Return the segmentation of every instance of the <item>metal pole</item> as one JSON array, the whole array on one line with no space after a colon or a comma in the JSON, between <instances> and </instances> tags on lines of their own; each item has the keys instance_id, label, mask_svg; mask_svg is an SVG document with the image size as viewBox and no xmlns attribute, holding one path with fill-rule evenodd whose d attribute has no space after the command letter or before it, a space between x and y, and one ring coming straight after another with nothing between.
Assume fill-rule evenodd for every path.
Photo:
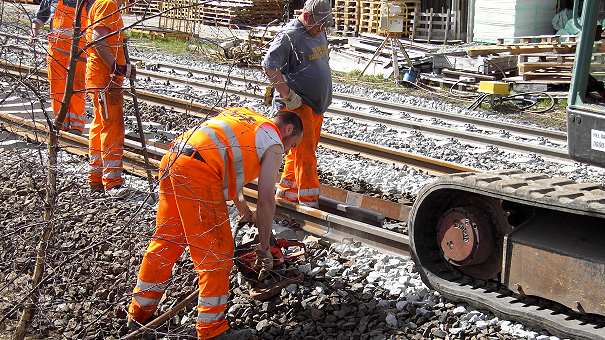
<instances>
[{"instance_id":1,"label":"metal pole","mask_svg":"<svg viewBox=\"0 0 605 340\"><path fill-rule=\"evenodd\" d=\"M129 80L130 87L130 91L132 96L134 111L137 122L138 129L140 141L142 148L146 169L147 177L149 185L149 189L152 201L155 201L154 190L154 181L149 160L145 137L143 129L136 91L135 82L134 78L130 77ZM124 38L123 46L126 64L130 64L130 61L127 44L127 40Z\"/></svg>"}]
</instances>

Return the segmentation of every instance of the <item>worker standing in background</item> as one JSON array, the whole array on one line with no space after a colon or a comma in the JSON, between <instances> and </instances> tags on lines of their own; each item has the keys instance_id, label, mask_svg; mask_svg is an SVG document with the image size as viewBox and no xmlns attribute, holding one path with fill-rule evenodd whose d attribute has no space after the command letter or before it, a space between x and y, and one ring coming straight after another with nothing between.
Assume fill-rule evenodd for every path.
<instances>
[{"instance_id":1,"label":"worker standing in background","mask_svg":"<svg viewBox=\"0 0 605 340\"><path fill-rule=\"evenodd\" d=\"M87 33L88 42L92 44L89 53L86 71L86 87L93 101L94 117L89 132L89 184L92 191L100 192L104 191L114 197L121 198L129 194L128 188L123 185L122 171L123 167L122 162L125 130L123 108L123 83L125 78L135 77L134 65L125 64L123 24L120 8L123 0L90 0L88 12L89 25Z\"/></svg>"},{"instance_id":2,"label":"worker standing in background","mask_svg":"<svg viewBox=\"0 0 605 340\"><path fill-rule=\"evenodd\" d=\"M52 107L55 117L59 113L64 94L70 58L70 54L73 36L73 26L76 13L76 0L42 0L36 15L32 22L32 38L36 38L44 25L52 17L50 33L48 35L48 44L47 69ZM76 70L74 75L73 88L74 92L69 105L62 129L75 134L82 135L86 123L85 110L85 72L86 56L82 52L76 63ZM81 28L87 27L86 9L83 8L81 14ZM86 39L81 37L78 45L81 49L86 43Z\"/></svg>"},{"instance_id":3,"label":"worker standing in background","mask_svg":"<svg viewBox=\"0 0 605 340\"><path fill-rule=\"evenodd\" d=\"M178 137L168 153L163 156L160 166L159 200L156 219L156 230L143 258L129 311L129 328L133 329L150 319L157 307L171 277L173 267L187 246L198 275L199 291L196 328L198 337L202 339L228 339L235 336L243 336L242 332L230 330L224 313L229 294L229 276L233 265L234 247L226 201L233 200L243 221L254 222L258 228L260 245L256 252L257 258L255 266L259 272L259 279L272 268L273 260L269 249L272 223L275 211L275 186L284 152L297 145L302 137L302 122L295 113L284 111L277 114L273 120L245 108L231 108ZM244 199L242 191L243 186L258 177L258 200L256 214L252 213Z\"/></svg>"},{"instance_id":4,"label":"worker standing in background","mask_svg":"<svg viewBox=\"0 0 605 340\"><path fill-rule=\"evenodd\" d=\"M316 152L320 136L323 119L323 114L331 103L332 97L332 83L326 29L333 26L330 0L307 0L299 17L289 22L272 42L262 62L262 66L274 89L274 105L277 110L284 109L296 112L302 120L305 127L305 135L299 146L291 150L286 157L282 177L278 186L277 198L313 207L318 207L320 184L317 171Z\"/></svg>"}]
</instances>

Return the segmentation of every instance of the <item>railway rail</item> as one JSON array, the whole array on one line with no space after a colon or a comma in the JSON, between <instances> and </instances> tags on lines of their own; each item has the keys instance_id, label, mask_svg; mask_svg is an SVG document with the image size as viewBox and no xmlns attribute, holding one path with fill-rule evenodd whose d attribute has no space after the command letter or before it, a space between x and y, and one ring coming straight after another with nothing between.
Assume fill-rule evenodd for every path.
<instances>
[{"instance_id":1,"label":"railway rail","mask_svg":"<svg viewBox=\"0 0 605 340\"><path fill-rule=\"evenodd\" d=\"M589 315L580 315L544 300L517 296L507 289L494 283L477 280L461 275L456 282L458 286L450 290L450 298L456 298L456 294L463 294L475 296L476 305L482 308L488 308L497 313L493 308L489 308L495 301L500 311L506 311L505 317L513 317L533 327L542 328L546 327L557 335L565 337L579 337L588 339L603 338L603 329L605 325L602 320L593 318ZM353 236L365 243L401 255L409 255L410 239L405 235L396 233L362 222L316 209L279 203L278 211L281 215L299 222L304 230L318 236L337 241ZM399 154L396 150L392 150L371 144L352 141L336 135L324 134L321 141L336 148L351 149L356 144L354 152L363 152L378 158L398 160L402 162L418 162L417 166L439 173L454 173L467 170L472 170L450 164L421 164L428 159L412 155ZM16 116L18 103L13 111L0 112L0 120L5 128L14 133L38 141L46 141L48 130L45 124ZM174 107L203 118L214 110L204 105L181 99L177 99L146 91L139 91L140 98L151 103ZM81 155L86 155L87 140L83 137L61 133L60 141L66 151ZM126 170L138 175L145 176L145 166L141 154L131 151L126 151L124 157ZM256 198L256 191L252 188L245 188L245 194L252 203ZM34 71L21 66L12 68L13 72ZM446 275L460 275L445 267ZM157 172L158 160L151 160ZM136 150L136 142L130 141L130 146ZM37 70L40 76L45 76L44 70ZM153 76L161 77L170 77L161 73ZM369 117L355 116L361 120ZM12 67L4 64L5 69ZM224 84L217 89L224 89ZM416 128L424 131L423 127ZM158 149L157 156L162 149ZM412 156L404 160L406 156Z\"/></svg>"},{"instance_id":2,"label":"railway rail","mask_svg":"<svg viewBox=\"0 0 605 340\"><path fill-rule=\"evenodd\" d=\"M360 110L354 110L335 105L330 106L327 114L336 117L349 117L361 121L383 124L390 127L421 131L431 135L449 138L455 138L473 144L494 145L513 152L527 152L562 161L571 161L566 148L566 136L564 132L478 117L435 110L381 100L371 99L340 93L334 93L335 101L347 102L355 106L377 109L383 114L365 113ZM133 58L152 70L141 68L136 71L142 79L152 79L191 86L196 89L220 91L232 95L258 100L263 98L264 81L250 77L168 63ZM394 118L402 112L414 115L410 119ZM446 125L458 127L449 127L432 124L434 120L442 121ZM505 137L497 137L500 133Z\"/></svg>"}]
</instances>

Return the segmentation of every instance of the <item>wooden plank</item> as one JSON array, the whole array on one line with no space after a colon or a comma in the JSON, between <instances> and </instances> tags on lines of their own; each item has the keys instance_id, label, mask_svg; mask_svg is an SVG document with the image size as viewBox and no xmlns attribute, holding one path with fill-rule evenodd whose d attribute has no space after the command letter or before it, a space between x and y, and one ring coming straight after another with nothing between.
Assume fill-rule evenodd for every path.
<instances>
[{"instance_id":1,"label":"wooden plank","mask_svg":"<svg viewBox=\"0 0 605 340\"><path fill-rule=\"evenodd\" d=\"M498 79L494 76L476 73L460 71L458 70L443 69L441 73L457 76L472 77L483 80L495 80Z\"/></svg>"},{"instance_id":2,"label":"wooden plank","mask_svg":"<svg viewBox=\"0 0 605 340\"><path fill-rule=\"evenodd\" d=\"M575 51L575 46L563 45L528 45L512 46L490 45L485 46L480 46L472 47L467 49L467 54L471 57L508 52L509 53L514 55L534 53L543 53L547 52L562 53L569 53Z\"/></svg>"}]
</instances>

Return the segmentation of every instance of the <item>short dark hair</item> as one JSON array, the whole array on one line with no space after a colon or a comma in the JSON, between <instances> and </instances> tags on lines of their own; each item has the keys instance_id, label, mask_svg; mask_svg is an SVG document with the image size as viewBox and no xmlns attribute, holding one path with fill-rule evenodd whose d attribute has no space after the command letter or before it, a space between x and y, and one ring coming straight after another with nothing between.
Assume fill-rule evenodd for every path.
<instances>
[{"instance_id":1,"label":"short dark hair","mask_svg":"<svg viewBox=\"0 0 605 340\"><path fill-rule=\"evenodd\" d=\"M275 116L276 123L282 126L284 126L288 124L292 124L293 128L292 135L296 136L303 134L303 125L302 121L297 113L290 111L285 110L283 111L279 111Z\"/></svg>"}]
</instances>

